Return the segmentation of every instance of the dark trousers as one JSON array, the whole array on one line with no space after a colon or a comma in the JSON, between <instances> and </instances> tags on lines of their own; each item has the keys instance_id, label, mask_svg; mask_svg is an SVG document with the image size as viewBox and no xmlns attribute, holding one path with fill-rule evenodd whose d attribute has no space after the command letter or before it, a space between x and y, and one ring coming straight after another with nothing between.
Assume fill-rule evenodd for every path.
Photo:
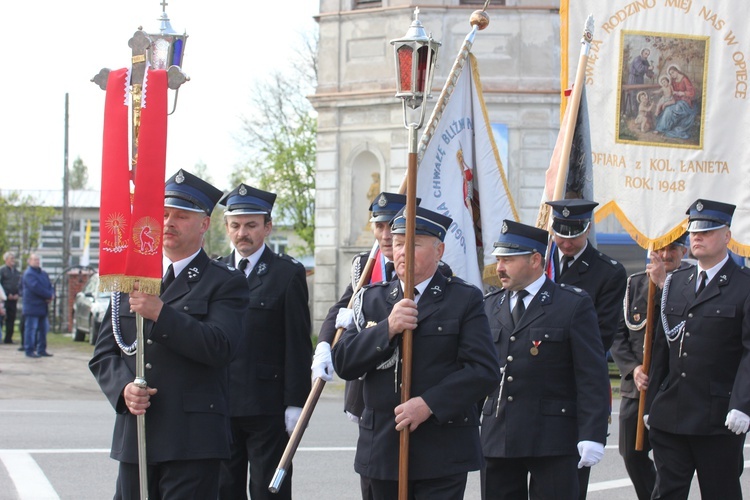
<instances>
[{"instance_id":1,"label":"dark trousers","mask_svg":"<svg viewBox=\"0 0 750 500\"><path fill-rule=\"evenodd\" d=\"M408 494L409 500L459 500L463 499L467 480L467 473L461 473L459 474L422 480L409 481ZM393 500L398 498L398 481L394 481L370 479L372 494L374 500Z\"/></svg>"},{"instance_id":2,"label":"dark trousers","mask_svg":"<svg viewBox=\"0 0 750 500\"><path fill-rule=\"evenodd\" d=\"M205 460L190 460L166 462L149 465L147 469L149 500L181 500L191 498L214 499L218 493L219 459L207 459ZM115 500L140 500L140 485L138 464L122 463L121 461L116 486Z\"/></svg>"},{"instance_id":3,"label":"dark trousers","mask_svg":"<svg viewBox=\"0 0 750 500\"><path fill-rule=\"evenodd\" d=\"M263 499L274 500L290 500L292 491L292 466L287 470L285 478L278 493L271 493L268 488L289 439L285 429L284 414L279 415L240 417L231 418L232 437L231 458L221 463L219 498L225 500L248 498L255 500ZM249 490L248 487L248 463L249 465Z\"/></svg>"},{"instance_id":4,"label":"dark trousers","mask_svg":"<svg viewBox=\"0 0 750 500\"><path fill-rule=\"evenodd\" d=\"M17 309L17 300L6 300L5 303L6 314L5 319L5 332L4 343L11 343L14 331L14 324L16 319Z\"/></svg>"},{"instance_id":5,"label":"dark trousers","mask_svg":"<svg viewBox=\"0 0 750 500\"><path fill-rule=\"evenodd\" d=\"M650 500L653 491L656 477L656 470L654 464L648 455L651 448L648 437L648 430L644 429L643 451L636 451L635 446L638 418L639 399L622 397L621 401L619 420L619 452L623 459L626 469L635 489L639 500Z\"/></svg>"},{"instance_id":6,"label":"dark trousers","mask_svg":"<svg viewBox=\"0 0 750 500\"><path fill-rule=\"evenodd\" d=\"M579 488L578 500L586 500L587 494L587 490L591 471L590 467L583 467L577 470L577 474L578 478Z\"/></svg>"},{"instance_id":7,"label":"dark trousers","mask_svg":"<svg viewBox=\"0 0 750 500\"><path fill-rule=\"evenodd\" d=\"M576 455L562 455L564 456L501 458L485 458L486 466L482 471L481 478L482 500L525 500L529 499L560 500L570 500L578 497L579 482L577 472L577 464L580 458Z\"/></svg>"},{"instance_id":8,"label":"dark trousers","mask_svg":"<svg viewBox=\"0 0 750 500\"><path fill-rule=\"evenodd\" d=\"M360 475L360 484L362 496L362 500L374 500L373 495L371 483L371 479L367 477Z\"/></svg>"},{"instance_id":9,"label":"dark trousers","mask_svg":"<svg viewBox=\"0 0 750 500\"><path fill-rule=\"evenodd\" d=\"M697 472L701 496L705 499L742 500L742 494L740 480L744 465L743 452L745 434L739 435L729 434L700 436L671 434L652 427L649 433L657 473L656 482L652 499L687 499L694 472Z\"/></svg>"}]
</instances>

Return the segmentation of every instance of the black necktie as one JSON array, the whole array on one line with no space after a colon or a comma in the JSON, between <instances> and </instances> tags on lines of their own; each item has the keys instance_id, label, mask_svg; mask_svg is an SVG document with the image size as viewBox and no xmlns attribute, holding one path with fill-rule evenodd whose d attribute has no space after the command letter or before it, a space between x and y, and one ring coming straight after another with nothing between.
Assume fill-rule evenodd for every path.
<instances>
[{"instance_id":1,"label":"black necktie","mask_svg":"<svg viewBox=\"0 0 750 500\"><path fill-rule=\"evenodd\" d=\"M390 281L393 279L394 267L394 262L392 261L387 261L385 265L385 281Z\"/></svg>"},{"instance_id":2,"label":"black necktie","mask_svg":"<svg viewBox=\"0 0 750 500\"><path fill-rule=\"evenodd\" d=\"M561 268L560 275L562 276L568 269L573 258L569 256L563 256L561 260Z\"/></svg>"},{"instance_id":3,"label":"black necktie","mask_svg":"<svg viewBox=\"0 0 750 500\"><path fill-rule=\"evenodd\" d=\"M516 292L516 302L514 307L511 313L514 324L514 326L519 324L522 317L525 311L525 305L523 300L525 296L526 296L530 293L524 289Z\"/></svg>"},{"instance_id":4,"label":"black necktie","mask_svg":"<svg viewBox=\"0 0 750 500\"><path fill-rule=\"evenodd\" d=\"M696 293L696 297L698 297L702 291L703 291L706 286L707 282L707 275L706 271L701 271L699 275L699 284Z\"/></svg>"},{"instance_id":5,"label":"black necktie","mask_svg":"<svg viewBox=\"0 0 750 500\"><path fill-rule=\"evenodd\" d=\"M248 259L244 258L242 258L239 263L239 267L238 265L239 270L243 272L244 273L246 268L248 264Z\"/></svg>"},{"instance_id":6,"label":"black necktie","mask_svg":"<svg viewBox=\"0 0 750 500\"><path fill-rule=\"evenodd\" d=\"M161 290L162 295L164 292L171 284L174 281L175 277L173 266L171 263L168 268L167 272L162 282Z\"/></svg>"}]
</instances>

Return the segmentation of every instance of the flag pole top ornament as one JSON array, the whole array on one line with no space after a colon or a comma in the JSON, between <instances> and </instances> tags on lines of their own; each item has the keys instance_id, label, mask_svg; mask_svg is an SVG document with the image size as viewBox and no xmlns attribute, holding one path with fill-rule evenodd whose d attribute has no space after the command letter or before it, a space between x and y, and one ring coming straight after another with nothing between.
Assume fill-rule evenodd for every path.
<instances>
[{"instance_id":1,"label":"flag pole top ornament","mask_svg":"<svg viewBox=\"0 0 750 500\"><path fill-rule=\"evenodd\" d=\"M476 26L478 30L482 30L486 28L489 24L490 20L489 16L486 12L487 7L489 6L490 0L485 0L484 7L480 10L475 11L471 14L470 21L470 26Z\"/></svg>"},{"instance_id":2,"label":"flag pole top ornament","mask_svg":"<svg viewBox=\"0 0 750 500\"><path fill-rule=\"evenodd\" d=\"M590 14L586 20L584 31L582 39L582 43L590 44L593 40L594 22L593 15Z\"/></svg>"}]
</instances>

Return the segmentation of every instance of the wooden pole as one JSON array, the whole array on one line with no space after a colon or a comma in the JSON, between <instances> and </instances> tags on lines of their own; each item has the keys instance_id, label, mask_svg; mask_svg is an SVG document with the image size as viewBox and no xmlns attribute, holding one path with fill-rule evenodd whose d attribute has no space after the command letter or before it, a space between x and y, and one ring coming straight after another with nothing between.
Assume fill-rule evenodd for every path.
<instances>
[{"instance_id":1,"label":"wooden pole","mask_svg":"<svg viewBox=\"0 0 750 500\"><path fill-rule=\"evenodd\" d=\"M404 298L414 300L414 246L416 223L416 193L417 171L417 126L412 124L409 128L409 149L407 171L405 217L406 221L405 234L405 262L406 270L404 282ZM401 350L402 363L401 398L402 404L409 400L411 396L412 354L413 350L413 330L406 330L402 333ZM410 435L409 427L407 426L400 430L398 496L399 500L408 500L409 439Z\"/></svg>"},{"instance_id":2,"label":"wooden pole","mask_svg":"<svg viewBox=\"0 0 750 500\"><path fill-rule=\"evenodd\" d=\"M653 335L655 324L654 304L656 293L656 286L649 275L649 284L647 298L646 329L644 335L643 357L642 368L644 374L648 375L650 369L653 339ZM646 397L646 390L640 390L635 446L635 450L639 451L643 450L645 435L645 423L643 419L645 413ZM653 246L649 246L649 256L653 250Z\"/></svg>"},{"instance_id":3,"label":"wooden pole","mask_svg":"<svg viewBox=\"0 0 750 500\"><path fill-rule=\"evenodd\" d=\"M579 60L573 87L564 116L568 117L563 122L563 138L558 161L559 161L554 188L551 200L543 200L540 206L536 226L542 229L549 230L550 208L544 201L555 201L564 199L569 167L570 153L572 146L583 89L585 82L585 73L591 41L593 37L594 18L590 15L586 21L582 38Z\"/></svg>"}]
</instances>

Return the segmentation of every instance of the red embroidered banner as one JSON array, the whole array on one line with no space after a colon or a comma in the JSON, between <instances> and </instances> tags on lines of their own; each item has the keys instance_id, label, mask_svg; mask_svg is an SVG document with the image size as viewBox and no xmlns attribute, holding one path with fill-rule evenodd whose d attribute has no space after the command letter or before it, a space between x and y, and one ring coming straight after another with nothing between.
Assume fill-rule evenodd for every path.
<instances>
[{"instance_id":1,"label":"red embroidered banner","mask_svg":"<svg viewBox=\"0 0 750 500\"><path fill-rule=\"evenodd\" d=\"M128 280L138 280L140 291L158 295L160 290L162 275L162 241L164 206L164 186L166 159L167 127L167 75L165 70L148 70L143 89L140 128L138 139L137 162L132 217L132 228L125 273Z\"/></svg>"},{"instance_id":2,"label":"red embroidered banner","mask_svg":"<svg viewBox=\"0 0 750 500\"><path fill-rule=\"evenodd\" d=\"M131 292L135 281L139 282L139 290L158 295L162 276L162 233L167 124L167 78L165 70L148 70L144 83L138 140L138 152L134 192L131 206L130 188L127 91L129 72L125 69L110 72L105 105L104 136L102 163L102 184L100 214L100 286L103 290Z\"/></svg>"},{"instance_id":3,"label":"red embroidered banner","mask_svg":"<svg viewBox=\"0 0 750 500\"><path fill-rule=\"evenodd\" d=\"M101 290L118 291L125 272L126 260L126 251L128 246L130 226L130 184L129 163L127 90L129 74L127 68L110 72L106 92L103 135L101 193L100 210L100 250L99 263L100 285Z\"/></svg>"}]
</instances>

